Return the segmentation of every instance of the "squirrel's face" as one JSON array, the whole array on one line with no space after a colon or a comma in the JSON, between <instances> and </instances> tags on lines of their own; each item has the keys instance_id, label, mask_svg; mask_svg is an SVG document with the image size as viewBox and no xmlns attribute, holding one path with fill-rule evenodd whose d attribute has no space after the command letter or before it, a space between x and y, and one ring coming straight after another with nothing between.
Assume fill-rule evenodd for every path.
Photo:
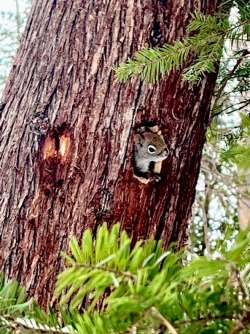
<instances>
[{"instance_id":1,"label":"squirrel's face","mask_svg":"<svg viewBox=\"0 0 250 334\"><path fill-rule=\"evenodd\" d=\"M162 161L167 158L168 152L167 147L165 142L162 137L157 134L146 132L147 133L139 134L136 141L136 149L138 153L142 159L146 159L155 162Z\"/></svg>"}]
</instances>

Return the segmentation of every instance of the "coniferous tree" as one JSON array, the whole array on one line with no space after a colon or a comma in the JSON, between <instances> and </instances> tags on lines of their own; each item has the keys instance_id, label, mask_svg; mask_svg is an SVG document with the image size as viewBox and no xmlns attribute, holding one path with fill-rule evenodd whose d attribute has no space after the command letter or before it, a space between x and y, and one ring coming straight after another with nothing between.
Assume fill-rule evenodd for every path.
<instances>
[{"instance_id":1,"label":"coniferous tree","mask_svg":"<svg viewBox=\"0 0 250 334\"><path fill-rule=\"evenodd\" d=\"M164 240L165 246L176 240L178 248L185 243L187 227L195 192L205 134L209 119L209 107L218 67L215 63L220 55L224 34L219 37L211 32L217 44L211 44L211 63L197 69L200 75L211 68L215 72L201 77L195 86L183 81L183 72L190 80L195 71L186 72L183 60L193 63L196 58L194 39L208 38L210 32L205 33L203 19L210 30L216 30L219 24L213 14L221 10L216 1L200 1L180 2L176 0L156 2L149 0L142 2L100 1L96 3L80 1L57 2L38 0L33 2L32 8L17 56L3 94L3 109L0 115L0 168L1 172L0 183L1 204L0 209L0 266L9 277L19 277L22 285L43 304L52 298L55 278L61 264L60 251L67 248L68 235L76 232L78 236L89 226L95 231L102 221L117 222L132 235L134 242L141 238L153 237ZM161 82L153 85L135 78L125 84L116 81L114 68L145 46L161 46L181 39L176 45L184 50L172 65L172 72L162 78ZM133 144L136 130L148 121L157 123L161 130L170 151L161 171L161 182L144 184L134 177ZM220 29L229 27L227 21L223 18ZM196 35L194 22L198 22L201 26ZM170 53L176 51L176 46L167 48ZM191 51L187 59L187 47ZM203 49L197 41L197 48Z\"/></svg>"}]
</instances>

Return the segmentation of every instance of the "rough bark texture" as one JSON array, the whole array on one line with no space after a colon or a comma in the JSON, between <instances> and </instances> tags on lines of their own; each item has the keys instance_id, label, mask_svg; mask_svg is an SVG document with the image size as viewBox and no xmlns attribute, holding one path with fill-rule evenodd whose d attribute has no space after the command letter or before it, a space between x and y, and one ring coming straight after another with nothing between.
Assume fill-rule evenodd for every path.
<instances>
[{"instance_id":1,"label":"rough bark texture","mask_svg":"<svg viewBox=\"0 0 250 334\"><path fill-rule=\"evenodd\" d=\"M190 14L197 8L207 13L215 10L216 0L163 1L147 0L100 0L96 1L70 0L35 0L33 5L24 35L3 96L4 107L0 115L0 270L4 270L7 275L17 277L43 305L52 298L55 278L60 266L60 250L66 249L69 236L73 234L80 236L83 230L90 226L94 231L102 221L118 222L133 235L134 240L151 236L164 239L166 245L171 241L177 241L180 246L185 240L188 219L191 211L209 113L209 105L216 75L208 76L196 87L181 82L181 72L173 73L156 85L145 84L136 78L124 84L115 81L112 66L124 61L140 48L172 41L184 35ZM155 120L159 125L170 150L170 155L163 165L162 182L145 185L133 177L133 128L143 121Z\"/></svg>"}]
</instances>

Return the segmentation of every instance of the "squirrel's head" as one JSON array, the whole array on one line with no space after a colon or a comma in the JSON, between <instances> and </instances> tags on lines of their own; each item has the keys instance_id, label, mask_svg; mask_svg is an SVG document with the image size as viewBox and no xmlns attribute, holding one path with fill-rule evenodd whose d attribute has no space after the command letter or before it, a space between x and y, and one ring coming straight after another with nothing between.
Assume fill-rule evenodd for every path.
<instances>
[{"instance_id":1,"label":"squirrel's head","mask_svg":"<svg viewBox=\"0 0 250 334\"><path fill-rule=\"evenodd\" d=\"M146 159L155 162L162 161L167 158L168 152L167 146L162 136L156 133L148 132L143 132L145 133L140 133L136 134L135 139L135 146L136 154L142 159Z\"/></svg>"}]
</instances>

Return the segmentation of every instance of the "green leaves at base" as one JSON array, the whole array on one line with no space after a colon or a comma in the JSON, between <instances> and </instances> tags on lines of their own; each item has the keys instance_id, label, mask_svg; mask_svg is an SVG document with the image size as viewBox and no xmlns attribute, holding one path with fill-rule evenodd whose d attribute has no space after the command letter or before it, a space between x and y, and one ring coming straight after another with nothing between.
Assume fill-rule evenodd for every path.
<instances>
[{"instance_id":1,"label":"green leaves at base","mask_svg":"<svg viewBox=\"0 0 250 334\"><path fill-rule=\"evenodd\" d=\"M43 311L33 302L26 302L23 291L16 282L1 281L0 296L0 326L5 329L3 333L16 333L16 329L23 329L23 333L78 333L82 334L147 333L196 334L213 333L249 333L250 323L249 317L250 313L250 267L250 239L247 233L240 233L235 244L227 251L222 252L213 257L196 257L188 262L183 251L175 253L171 250L165 251L160 242L149 240L137 243L132 248L132 241L125 232L120 232L120 226L115 224L110 231L105 223L98 230L95 239L89 229L85 231L80 243L73 237L70 242L70 255L64 255L67 265L66 269L59 275L56 285L56 295L59 299L56 311L49 308L48 312Z\"/></svg>"},{"instance_id":2,"label":"green leaves at base","mask_svg":"<svg viewBox=\"0 0 250 334\"><path fill-rule=\"evenodd\" d=\"M75 318L74 326L80 334L94 333L98 334L117 333L130 333L134 327L140 333L158 332L164 327L166 332L172 328L178 333L228 333L234 326L234 322L237 317L242 319L250 314L249 287L245 288L249 282L249 273L243 277L241 273L250 261L250 255L249 250L250 240L247 234L240 234L236 244L227 252L220 254L215 258L204 257L197 257L185 266L182 264L183 252L174 253L171 251L165 252L160 243L151 240L137 243L133 249L130 239L124 231L119 237L119 225L114 225L110 232L104 224L97 232L96 241L87 230L84 234L83 239L88 241L77 244L75 239L70 240L71 256L65 256L69 267L59 275L55 294L60 298L60 307L68 305L68 309Z\"/></svg>"}]
</instances>

